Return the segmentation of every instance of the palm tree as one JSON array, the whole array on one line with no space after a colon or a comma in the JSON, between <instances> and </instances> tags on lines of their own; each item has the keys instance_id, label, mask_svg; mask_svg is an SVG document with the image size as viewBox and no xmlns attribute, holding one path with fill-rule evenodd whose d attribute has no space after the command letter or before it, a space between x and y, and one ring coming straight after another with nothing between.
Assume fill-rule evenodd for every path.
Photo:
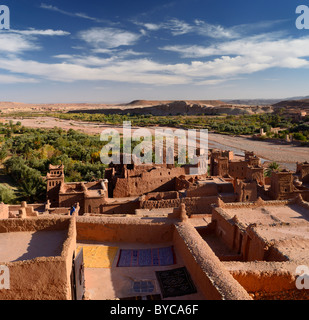
<instances>
[{"instance_id":1,"label":"palm tree","mask_svg":"<svg viewBox=\"0 0 309 320\"><path fill-rule=\"evenodd\" d=\"M273 171L275 171L280 169L280 165L278 163L274 162L272 162L272 164L271 162L265 172L265 175L266 177L270 177Z\"/></svg>"},{"instance_id":2,"label":"palm tree","mask_svg":"<svg viewBox=\"0 0 309 320\"><path fill-rule=\"evenodd\" d=\"M42 179L37 177L31 177L33 178L25 179L21 180L20 185L20 190L22 198L31 203L36 202L42 202L42 199L44 199L46 190L45 189L45 185Z\"/></svg>"}]
</instances>

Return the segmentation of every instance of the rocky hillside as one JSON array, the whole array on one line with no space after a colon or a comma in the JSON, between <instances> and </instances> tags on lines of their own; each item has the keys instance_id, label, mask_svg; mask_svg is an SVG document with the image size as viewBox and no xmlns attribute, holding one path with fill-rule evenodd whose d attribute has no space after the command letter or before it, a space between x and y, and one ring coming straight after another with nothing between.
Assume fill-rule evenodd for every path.
<instances>
[{"instance_id":1,"label":"rocky hillside","mask_svg":"<svg viewBox=\"0 0 309 320\"><path fill-rule=\"evenodd\" d=\"M239 106L227 105L222 102L208 100L210 101L200 101L197 103L193 101L175 101L156 105L144 106L140 105L141 102L134 102L135 107L131 104L121 107L106 108L90 110L90 109L71 110L70 113L93 113L116 114L139 114L137 115L146 114L151 114L155 116L182 115L197 115L201 114L212 115L228 114L229 115L252 114L271 113L274 109L270 106ZM201 102L209 102L207 103L200 103Z\"/></svg>"},{"instance_id":2,"label":"rocky hillside","mask_svg":"<svg viewBox=\"0 0 309 320\"><path fill-rule=\"evenodd\" d=\"M273 107L278 108L284 108L288 107L299 108L303 109L302 108L308 109L309 107L309 99L303 99L299 100L287 100L283 101L273 104Z\"/></svg>"}]
</instances>

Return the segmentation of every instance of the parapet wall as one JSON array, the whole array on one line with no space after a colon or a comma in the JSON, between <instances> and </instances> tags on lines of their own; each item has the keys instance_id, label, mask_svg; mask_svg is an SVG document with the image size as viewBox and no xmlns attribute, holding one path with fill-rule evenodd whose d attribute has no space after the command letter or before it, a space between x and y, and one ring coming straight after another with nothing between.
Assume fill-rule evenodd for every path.
<instances>
[{"instance_id":1,"label":"parapet wall","mask_svg":"<svg viewBox=\"0 0 309 320\"><path fill-rule=\"evenodd\" d=\"M77 217L76 219L77 241L86 240L116 242L147 243L162 243L172 241L173 227L173 220L157 220L159 222L152 222L148 220L142 220L137 218L113 217Z\"/></svg>"},{"instance_id":2,"label":"parapet wall","mask_svg":"<svg viewBox=\"0 0 309 320\"><path fill-rule=\"evenodd\" d=\"M173 234L173 241L174 245L180 254L194 282L204 295L206 299L213 300L251 300L251 298L244 288L233 278L213 252L206 242L201 237L193 226L189 223L180 223L175 226L175 230Z\"/></svg>"},{"instance_id":3,"label":"parapet wall","mask_svg":"<svg viewBox=\"0 0 309 320\"><path fill-rule=\"evenodd\" d=\"M14 219L0 220L0 233L29 231L33 232L42 231L67 230L67 236L59 256L51 257L38 257L30 260L7 262L0 262L1 265L5 265L9 268L10 278L10 289L4 289L0 290L0 300L69 300L72 298L70 278L72 267L72 260L76 245L76 234L74 218L35 218L31 219Z\"/></svg>"},{"instance_id":4,"label":"parapet wall","mask_svg":"<svg viewBox=\"0 0 309 320\"><path fill-rule=\"evenodd\" d=\"M0 219L8 219L9 215L9 206L3 203L0 203Z\"/></svg>"},{"instance_id":5,"label":"parapet wall","mask_svg":"<svg viewBox=\"0 0 309 320\"><path fill-rule=\"evenodd\" d=\"M165 199L157 201L150 200L142 201L141 204L141 209L147 209L152 210L150 209L169 208L174 208L179 207L182 203L186 205L186 210L188 215L199 214L211 214L212 210L212 205L218 202L218 196L211 196L209 197L189 197L174 199Z\"/></svg>"},{"instance_id":6,"label":"parapet wall","mask_svg":"<svg viewBox=\"0 0 309 320\"><path fill-rule=\"evenodd\" d=\"M223 262L224 265L238 282L256 299L268 299L266 300L275 299L281 300L298 299L304 299L308 300L309 296L308 290L298 290L296 287L296 275L295 273L297 264L290 262L268 262L256 261L254 262Z\"/></svg>"}]
</instances>

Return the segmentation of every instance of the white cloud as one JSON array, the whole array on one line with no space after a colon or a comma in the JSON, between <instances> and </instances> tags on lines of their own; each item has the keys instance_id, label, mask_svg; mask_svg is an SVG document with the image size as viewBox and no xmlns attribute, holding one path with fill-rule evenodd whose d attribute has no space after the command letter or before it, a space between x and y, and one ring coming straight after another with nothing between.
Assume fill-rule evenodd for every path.
<instances>
[{"instance_id":1,"label":"white cloud","mask_svg":"<svg viewBox=\"0 0 309 320\"><path fill-rule=\"evenodd\" d=\"M161 27L162 29L162 25L161 24L145 23L146 24L142 24L145 28L151 31L155 31L160 29Z\"/></svg>"},{"instance_id":2,"label":"white cloud","mask_svg":"<svg viewBox=\"0 0 309 320\"><path fill-rule=\"evenodd\" d=\"M207 23L201 20L196 19L192 25L184 21L174 18L168 20L164 22L156 23L144 23L135 21L134 23L143 27L150 31L157 31L161 29L170 31L172 35L177 36L186 34L191 33L195 33L200 35L218 39L223 38L235 38L239 36L239 33L231 29L227 29L220 25L215 25Z\"/></svg>"},{"instance_id":3,"label":"white cloud","mask_svg":"<svg viewBox=\"0 0 309 320\"><path fill-rule=\"evenodd\" d=\"M187 84L193 83L203 85L213 85L222 83L227 80L232 80L241 75L253 73L275 67L296 69L309 67L309 62L305 59L309 57L309 36L298 39L271 40L265 35L262 41L258 41L256 37L239 40L225 42L208 47L193 47L182 46L166 47L165 50L181 50L181 55L207 57L206 62L201 59L185 63L167 64L155 62L146 58L126 59L125 52L115 50L115 54L107 58L89 55L62 55L54 56L63 62L61 63L44 63L19 59L13 57L0 59L0 68L10 72L40 77L48 80L68 82L84 80L89 81L101 80L158 85ZM129 50L128 54L135 54Z\"/></svg>"},{"instance_id":4,"label":"white cloud","mask_svg":"<svg viewBox=\"0 0 309 320\"><path fill-rule=\"evenodd\" d=\"M3 84L8 84L25 83L37 83L38 81L38 80L31 78L26 78L9 75L4 74L0 74L0 83Z\"/></svg>"},{"instance_id":5,"label":"white cloud","mask_svg":"<svg viewBox=\"0 0 309 320\"><path fill-rule=\"evenodd\" d=\"M93 29L86 30L79 32L79 37L91 45L98 48L116 48L122 46L129 46L135 44L142 34L139 34L115 28L91 28Z\"/></svg>"},{"instance_id":6,"label":"white cloud","mask_svg":"<svg viewBox=\"0 0 309 320\"><path fill-rule=\"evenodd\" d=\"M68 32L61 30L54 30L50 29L44 30L39 30L32 28L31 28L27 30L18 30L10 29L10 32L23 35L34 36L65 36L70 35L70 32Z\"/></svg>"},{"instance_id":7,"label":"white cloud","mask_svg":"<svg viewBox=\"0 0 309 320\"><path fill-rule=\"evenodd\" d=\"M21 53L25 51L36 50L40 49L40 46L36 42L38 36L66 36L71 33L61 30L57 30L47 29L45 30L32 28L27 30L18 30L10 29L9 31L0 33L0 52L4 52L8 53L17 54Z\"/></svg>"},{"instance_id":8,"label":"white cloud","mask_svg":"<svg viewBox=\"0 0 309 320\"><path fill-rule=\"evenodd\" d=\"M227 29L220 25L215 25L207 23L201 20L195 20L195 26L193 27L193 31L200 35L205 36L212 38L218 39L225 38L230 38L230 39L239 37L239 33L234 30L232 29L234 28Z\"/></svg>"},{"instance_id":9,"label":"white cloud","mask_svg":"<svg viewBox=\"0 0 309 320\"><path fill-rule=\"evenodd\" d=\"M131 60L123 61L107 61L103 59L95 61L91 58L87 57L82 61L75 60L74 64L74 56L72 62L58 63L54 64L42 63L35 61L14 58L8 59L0 59L0 68L14 73L18 73L35 76L54 81L68 82L84 80L85 81L93 81L104 80L133 83L141 83L157 85L178 84L183 84L191 81L185 76L172 74L165 65L159 64L146 59Z\"/></svg>"},{"instance_id":10,"label":"white cloud","mask_svg":"<svg viewBox=\"0 0 309 320\"><path fill-rule=\"evenodd\" d=\"M183 21L176 19L171 19L171 20L164 24L163 28L166 29L170 30L173 35L179 35L186 34L193 31L194 28L187 23Z\"/></svg>"},{"instance_id":11,"label":"white cloud","mask_svg":"<svg viewBox=\"0 0 309 320\"><path fill-rule=\"evenodd\" d=\"M249 33L257 32L260 30L267 29L280 24L288 20L282 20L262 21L254 23L247 24L243 24L230 27L225 27L221 25L217 24L211 24L199 19L195 19L191 24L176 18L167 20L157 23L145 23L137 21L134 21L135 24L142 26L149 31L154 32L160 30L166 30L170 31L172 35L177 36L190 33L194 33L204 37L207 37L215 39L235 39L240 38Z\"/></svg>"},{"instance_id":12,"label":"white cloud","mask_svg":"<svg viewBox=\"0 0 309 320\"><path fill-rule=\"evenodd\" d=\"M175 73L180 72L193 79L206 77L205 84L213 82L213 80L207 78L215 77L220 81L225 78L229 78L244 74L251 74L260 71L272 68L284 68L297 69L309 67L309 37L304 37L297 39L290 38L274 40L272 35L265 34L249 38L231 41L226 41L206 47L200 46L167 46L160 49L177 52L183 57L197 59L202 61L194 61L190 64L183 64L175 70ZM201 60L208 59L205 61Z\"/></svg>"},{"instance_id":13,"label":"white cloud","mask_svg":"<svg viewBox=\"0 0 309 320\"><path fill-rule=\"evenodd\" d=\"M216 66L218 74L224 73L228 74L233 73L237 74L250 73L275 67L286 68L296 68L307 67L309 63L305 57L309 58L309 37L304 37L297 39L290 38L286 39L273 40L271 35L265 35L231 41L222 42L208 47L198 46L167 46L160 49L164 50L178 52L182 57L195 59L217 57L203 64L203 67L208 66L207 69L211 66Z\"/></svg>"},{"instance_id":14,"label":"white cloud","mask_svg":"<svg viewBox=\"0 0 309 320\"><path fill-rule=\"evenodd\" d=\"M0 52L3 52L17 54L24 51L35 50L39 48L40 47L36 44L31 40L30 40L26 37L24 35L4 32L0 32Z\"/></svg>"},{"instance_id":15,"label":"white cloud","mask_svg":"<svg viewBox=\"0 0 309 320\"><path fill-rule=\"evenodd\" d=\"M0 51L15 55L1 56L0 61L0 69L6 70L12 74L23 75L61 82L84 81L112 81L158 85L192 84L203 85L217 85L229 80L236 79L239 75L249 74L276 67L297 69L309 67L309 37L293 38L281 38L279 33L260 34L256 36L239 38L227 41L226 38L234 37L225 30L218 27L210 26L211 32L221 39L208 46L194 45L180 45L166 46L160 49L166 51L177 52L183 58L189 58L191 62L186 62L170 64L157 62L141 57L147 53L135 51L132 47L125 50L120 47L133 45L141 38L142 34L114 28L94 28L80 32L78 36L90 46L86 54L59 54L54 56L60 63L45 63L17 58L16 54L28 50L39 49L34 40L36 35L62 35L61 30L24 30L32 33L19 32L5 33L0 33ZM190 26L175 20L171 20L170 29L175 35L190 32ZM205 22L195 21L196 26L201 25L205 26ZM108 54L104 58L98 54ZM153 29L157 27L151 26L147 30Z\"/></svg>"}]
</instances>

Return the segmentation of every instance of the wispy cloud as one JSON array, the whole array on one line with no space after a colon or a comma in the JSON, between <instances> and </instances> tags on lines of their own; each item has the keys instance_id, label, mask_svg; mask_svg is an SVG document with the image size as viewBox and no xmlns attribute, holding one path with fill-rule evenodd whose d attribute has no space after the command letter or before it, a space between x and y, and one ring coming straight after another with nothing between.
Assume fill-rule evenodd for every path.
<instances>
[{"instance_id":1,"label":"wispy cloud","mask_svg":"<svg viewBox=\"0 0 309 320\"><path fill-rule=\"evenodd\" d=\"M134 21L135 24L142 26L149 31L168 30L172 35L177 36L182 35L190 33L195 33L200 35L209 37L214 38L234 38L240 36L237 32L231 29L227 29L220 25L215 25L207 23L201 20L196 20L191 24L179 19L174 18L163 22L157 23L145 23Z\"/></svg>"},{"instance_id":2,"label":"wispy cloud","mask_svg":"<svg viewBox=\"0 0 309 320\"><path fill-rule=\"evenodd\" d=\"M46 4L45 3L41 3L40 8L56 12L69 16L74 17L80 18L92 21L99 23L105 23L116 24L106 19L102 19L90 16L84 13L76 12L71 12L63 10L55 6Z\"/></svg>"},{"instance_id":3,"label":"wispy cloud","mask_svg":"<svg viewBox=\"0 0 309 320\"><path fill-rule=\"evenodd\" d=\"M168 20L159 22L158 23L148 22L146 23L138 21L132 21L137 25L141 26L150 32L154 32L160 30L165 30L169 31L172 35L177 36L192 33L202 36L211 38L216 39L236 39L247 35L253 32L260 32L263 30L268 29L287 21L288 20L259 21L261 22L247 24L243 24L230 27L225 27L219 24L212 24L207 22L200 19L196 19L191 23L186 22L177 18L173 18Z\"/></svg>"},{"instance_id":4,"label":"wispy cloud","mask_svg":"<svg viewBox=\"0 0 309 320\"><path fill-rule=\"evenodd\" d=\"M171 71L169 66L157 63L147 59L129 60L114 59L108 60L95 58L96 61L88 57L84 57L85 61L77 61L77 59L63 63L46 63L30 60L25 60L14 57L9 58L0 58L0 68L9 72L22 74L33 77L33 76L48 80L64 82L83 81L112 81L130 83L138 83L156 85L184 84L191 81L184 75L176 74Z\"/></svg>"},{"instance_id":5,"label":"wispy cloud","mask_svg":"<svg viewBox=\"0 0 309 320\"><path fill-rule=\"evenodd\" d=\"M18 30L10 29L10 32L23 35L36 36L65 36L70 35L70 32L65 31L61 30L55 30L49 29L43 30L31 28L27 30Z\"/></svg>"},{"instance_id":6,"label":"wispy cloud","mask_svg":"<svg viewBox=\"0 0 309 320\"><path fill-rule=\"evenodd\" d=\"M166 46L159 48L162 50L177 52L184 58L202 58L214 56L233 56L237 55L242 56L261 57L271 57L275 59L279 58L283 56L296 57L308 56L308 53L305 48L308 48L308 42L309 38L305 37L297 39L289 38L278 38L278 33L268 33L245 38L227 41L222 41L208 46L192 45L180 45ZM304 45L304 48L299 46L300 43ZM298 50L293 46L297 46Z\"/></svg>"},{"instance_id":7,"label":"wispy cloud","mask_svg":"<svg viewBox=\"0 0 309 320\"><path fill-rule=\"evenodd\" d=\"M223 38L230 38L230 39L239 37L240 33L234 29L232 28L226 28L220 25L215 25L204 22L206 21L198 20L194 20L195 26L193 27L193 31L200 35L205 36L212 38L218 39Z\"/></svg>"},{"instance_id":8,"label":"wispy cloud","mask_svg":"<svg viewBox=\"0 0 309 320\"><path fill-rule=\"evenodd\" d=\"M139 15L139 16L144 17L148 17L154 14L156 14L163 11L163 12L177 5L177 1L170 1L172 2L168 2L162 5L158 5L147 11L140 14Z\"/></svg>"},{"instance_id":9,"label":"wispy cloud","mask_svg":"<svg viewBox=\"0 0 309 320\"><path fill-rule=\"evenodd\" d=\"M35 83L40 82L36 79L32 78L27 78L3 74L0 74L0 83L3 84L8 84L25 83Z\"/></svg>"}]
</instances>

